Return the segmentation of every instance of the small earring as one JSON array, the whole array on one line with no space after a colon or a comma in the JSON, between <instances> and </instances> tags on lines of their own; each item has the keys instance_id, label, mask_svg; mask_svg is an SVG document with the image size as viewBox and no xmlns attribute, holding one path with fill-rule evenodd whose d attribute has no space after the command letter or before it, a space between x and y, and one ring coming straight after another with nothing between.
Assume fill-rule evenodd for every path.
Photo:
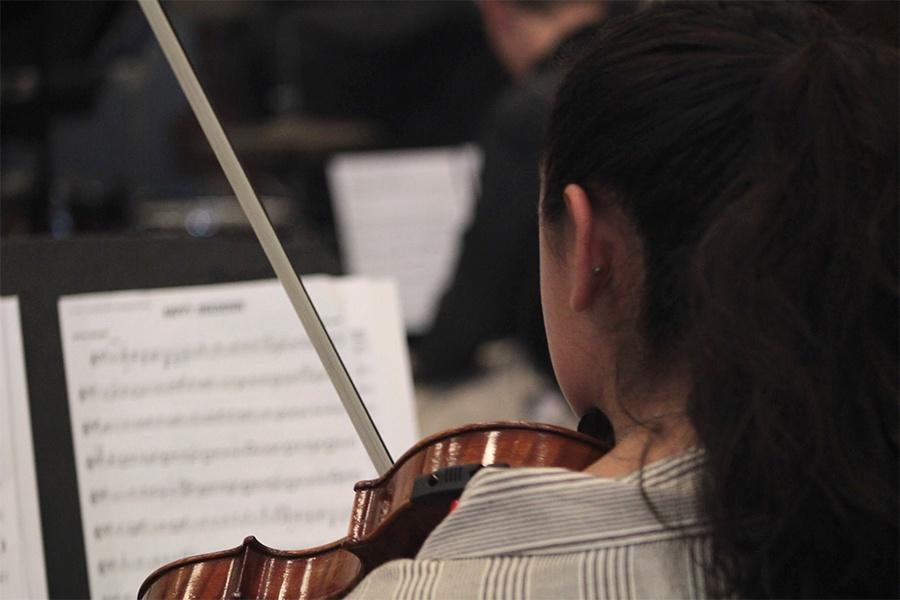
<instances>
[{"instance_id":1,"label":"small earring","mask_svg":"<svg viewBox=\"0 0 900 600\"><path fill-rule=\"evenodd\" d=\"M598 265L593 267L592 272L593 275L599 275L602 271L603 270L601 266Z\"/></svg>"}]
</instances>

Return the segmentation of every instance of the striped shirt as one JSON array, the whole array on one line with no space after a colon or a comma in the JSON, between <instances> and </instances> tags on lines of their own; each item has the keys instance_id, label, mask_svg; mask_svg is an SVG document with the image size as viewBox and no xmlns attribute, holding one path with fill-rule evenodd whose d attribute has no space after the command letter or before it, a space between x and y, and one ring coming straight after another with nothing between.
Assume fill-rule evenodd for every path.
<instances>
[{"instance_id":1,"label":"striped shirt","mask_svg":"<svg viewBox=\"0 0 900 600\"><path fill-rule=\"evenodd\" d=\"M552 599L681 598L705 596L699 564L708 543L695 505L694 486L704 453L696 450L649 465L620 479L605 479L557 468L481 469L468 484L457 508L429 536L415 559L391 561L373 571L357 587L349 598L403 599L518 598ZM647 505L649 499L657 514Z\"/></svg>"}]
</instances>

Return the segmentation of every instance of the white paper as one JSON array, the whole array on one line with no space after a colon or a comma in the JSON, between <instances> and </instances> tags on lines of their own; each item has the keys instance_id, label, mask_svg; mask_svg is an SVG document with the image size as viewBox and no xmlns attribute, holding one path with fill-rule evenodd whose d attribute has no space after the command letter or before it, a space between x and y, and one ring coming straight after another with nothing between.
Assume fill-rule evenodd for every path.
<instances>
[{"instance_id":1,"label":"white paper","mask_svg":"<svg viewBox=\"0 0 900 600\"><path fill-rule=\"evenodd\" d=\"M460 246L463 230L470 218L477 189L480 153L473 145L454 148L375 152L338 155L328 163L327 171L344 261L349 273L394 278L398 283L405 324L411 333L421 333L430 325L442 293L452 274Z\"/></svg>"},{"instance_id":2,"label":"white paper","mask_svg":"<svg viewBox=\"0 0 900 600\"><path fill-rule=\"evenodd\" d=\"M264 544L281 549L300 549L332 541L347 534L355 481L375 477L375 472L281 287L275 281L64 297L59 307L91 596L98 598L133 598L145 577L161 564L189 555L234 547L252 533ZM394 284L349 278L311 277L303 280L392 454L396 457L415 441L412 387Z\"/></svg>"},{"instance_id":3,"label":"white paper","mask_svg":"<svg viewBox=\"0 0 900 600\"><path fill-rule=\"evenodd\" d=\"M0 300L0 599L37 598L47 597L47 590L39 509L22 341L17 298L11 297Z\"/></svg>"}]
</instances>

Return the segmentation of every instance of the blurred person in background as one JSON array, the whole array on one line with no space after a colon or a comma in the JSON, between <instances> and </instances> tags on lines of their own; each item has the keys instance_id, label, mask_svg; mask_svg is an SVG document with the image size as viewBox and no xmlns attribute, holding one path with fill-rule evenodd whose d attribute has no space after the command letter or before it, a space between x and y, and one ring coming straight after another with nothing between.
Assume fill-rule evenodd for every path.
<instances>
[{"instance_id":1,"label":"blurred person in background","mask_svg":"<svg viewBox=\"0 0 900 600\"><path fill-rule=\"evenodd\" d=\"M479 2L484 28L493 50L515 83L500 96L489 116L482 141L484 156L480 195L463 241L455 272L443 296L430 331L414 346L416 379L424 383L441 383L477 372L476 352L484 342L509 336L520 342L538 370L552 380L552 375L540 307L539 295L537 239L538 162L546 123L563 66L587 44L601 20L634 10L636 3L614 2L527 2L507 0Z\"/></svg>"}]
</instances>

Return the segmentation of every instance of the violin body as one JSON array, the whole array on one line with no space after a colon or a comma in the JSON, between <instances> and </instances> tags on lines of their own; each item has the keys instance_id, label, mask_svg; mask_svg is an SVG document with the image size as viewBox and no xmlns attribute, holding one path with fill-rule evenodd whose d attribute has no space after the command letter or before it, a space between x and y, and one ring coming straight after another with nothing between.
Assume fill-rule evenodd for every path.
<instances>
[{"instance_id":1,"label":"violin body","mask_svg":"<svg viewBox=\"0 0 900 600\"><path fill-rule=\"evenodd\" d=\"M229 550L182 559L157 569L141 586L138 596L142 600L191 598L246 599L295 599L332 598L346 595L369 571L390 560L414 557L426 538L448 513L451 497L425 502L414 500L414 486L429 485L429 477L442 470L462 465L485 465L500 464L510 467L559 467L580 471L604 455L608 448L592 437L554 426L522 422L501 422L469 425L427 437L404 454L383 477L358 483L347 536L335 542L307 550L285 551L268 548L251 536L245 539L242 546Z\"/></svg>"}]
</instances>

